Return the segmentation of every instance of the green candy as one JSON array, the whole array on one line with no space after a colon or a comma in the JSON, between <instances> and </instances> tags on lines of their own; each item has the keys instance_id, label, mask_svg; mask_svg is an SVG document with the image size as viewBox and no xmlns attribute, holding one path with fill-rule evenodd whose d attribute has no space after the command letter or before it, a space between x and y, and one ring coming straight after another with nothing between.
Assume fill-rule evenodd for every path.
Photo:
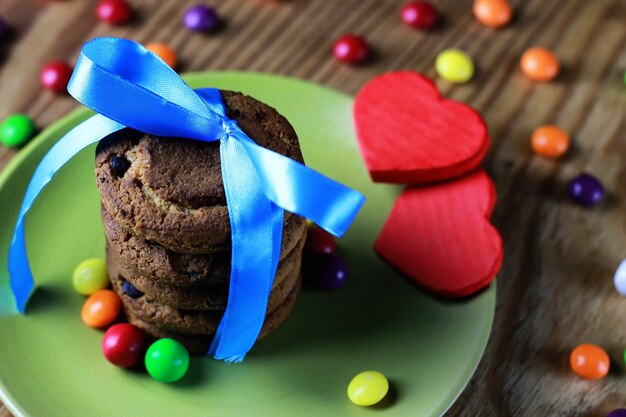
<instances>
[{"instance_id":1,"label":"green candy","mask_svg":"<svg viewBox=\"0 0 626 417\"><path fill-rule=\"evenodd\" d=\"M158 340L152 344L146 352L145 361L146 368L151 377L158 381L168 383L177 381L185 375L188 369L190 360L188 351L181 343L169 338L164 338Z\"/></svg>"},{"instance_id":2,"label":"green candy","mask_svg":"<svg viewBox=\"0 0 626 417\"><path fill-rule=\"evenodd\" d=\"M33 121L27 116L23 114L14 114L5 119L0 126L0 142L5 146L17 148L25 144L35 133L36 127Z\"/></svg>"}]
</instances>

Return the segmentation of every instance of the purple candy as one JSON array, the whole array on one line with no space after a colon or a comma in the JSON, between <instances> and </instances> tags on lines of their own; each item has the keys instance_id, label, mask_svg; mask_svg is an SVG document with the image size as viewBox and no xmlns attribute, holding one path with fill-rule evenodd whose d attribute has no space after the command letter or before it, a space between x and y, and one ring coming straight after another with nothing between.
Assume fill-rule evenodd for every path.
<instances>
[{"instance_id":1,"label":"purple candy","mask_svg":"<svg viewBox=\"0 0 626 417\"><path fill-rule=\"evenodd\" d=\"M8 28L1 16L0 19L0 38L7 34Z\"/></svg>"},{"instance_id":2,"label":"purple candy","mask_svg":"<svg viewBox=\"0 0 626 417\"><path fill-rule=\"evenodd\" d=\"M219 18L213 9L204 5L197 5L189 8L184 15L183 21L186 27L191 30L205 32L213 30L218 26Z\"/></svg>"},{"instance_id":3,"label":"purple candy","mask_svg":"<svg viewBox=\"0 0 626 417\"><path fill-rule=\"evenodd\" d=\"M343 286L346 281L348 273L348 266L345 260L337 255L324 253L307 256L304 261L303 270L303 277L305 284L313 288L324 290L334 290Z\"/></svg>"},{"instance_id":4,"label":"purple candy","mask_svg":"<svg viewBox=\"0 0 626 417\"><path fill-rule=\"evenodd\" d=\"M607 417L626 417L626 409L616 409L607 414Z\"/></svg>"},{"instance_id":5,"label":"purple candy","mask_svg":"<svg viewBox=\"0 0 626 417\"><path fill-rule=\"evenodd\" d=\"M602 200L605 192L603 186L598 179L587 173L582 173L575 177L569 182L568 189L568 193L571 200L580 205L588 207L596 204Z\"/></svg>"}]
</instances>

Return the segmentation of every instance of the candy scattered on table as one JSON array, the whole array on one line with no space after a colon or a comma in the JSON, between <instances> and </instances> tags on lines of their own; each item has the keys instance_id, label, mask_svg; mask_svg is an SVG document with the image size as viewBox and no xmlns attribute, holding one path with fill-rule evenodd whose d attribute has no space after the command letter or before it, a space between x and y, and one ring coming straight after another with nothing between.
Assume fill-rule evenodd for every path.
<instances>
[{"instance_id":1,"label":"candy scattered on table","mask_svg":"<svg viewBox=\"0 0 626 417\"><path fill-rule=\"evenodd\" d=\"M66 63L61 61L53 61L42 68L40 75L40 82L43 88L59 93L64 93L67 91L67 87L73 71L73 68Z\"/></svg>"},{"instance_id":2,"label":"candy scattered on table","mask_svg":"<svg viewBox=\"0 0 626 417\"><path fill-rule=\"evenodd\" d=\"M152 42L145 45L146 48L154 53L162 59L166 64L172 68L176 67L178 60L177 56L173 49L164 43L156 42Z\"/></svg>"},{"instance_id":3,"label":"candy scattered on table","mask_svg":"<svg viewBox=\"0 0 626 417\"><path fill-rule=\"evenodd\" d=\"M510 22L512 15L512 9L506 0L475 0L473 6L473 11L474 15L479 22L487 27L498 28L504 27Z\"/></svg>"},{"instance_id":4,"label":"candy scattered on table","mask_svg":"<svg viewBox=\"0 0 626 417\"><path fill-rule=\"evenodd\" d=\"M86 260L81 263L74 269L72 277L74 287L77 292L83 295L90 295L99 290L106 288L110 282L105 260L96 258Z\"/></svg>"},{"instance_id":5,"label":"candy scattered on table","mask_svg":"<svg viewBox=\"0 0 626 417\"><path fill-rule=\"evenodd\" d=\"M439 18L437 9L430 3L426 1L411 1L406 3L401 10L401 18L405 24L411 27L419 29L431 29L438 23Z\"/></svg>"},{"instance_id":6,"label":"candy scattered on table","mask_svg":"<svg viewBox=\"0 0 626 417\"><path fill-rule=\"evenodd\" d=\"M432 182L453 178L471 171L479 165L489 146L489 138L486 125L479 113L464 103L442 98L435 84L427 77L412 71L399 71L384 74L375 78L366 84L356 96L353 109L354 119L360 150L370 175L375 182L384 182L410 184Z\"/></svg>"},{"instance_id":7,"label":"candy scattered on table","mask_svg":"<svg viewBox=\"0 0 626 417\"><path fill-rule=\"evenodd\" d=\"M184 25L190 30L200 32L209 32L216 29L219 23L219 19L217 14L213 8L200 4L188 8L184 15L183 20Z\"/></svg>"},{"instance_id":8,"label":"candy scattered on table","mask_svg":"<svg viewBox=\"0 0 626 417\"><path fill-rule=\"evenodd\" d=\"M469 81L474 75L474 65L471 57L462 51L455 49L447 49L438 54L435 65L438 75L447 81L454 83L464 83Z\"/></svg>"},{"instance_id":9,"label":"candy scattered on table","mask_svg":"<svg viewBox=\"0 0 626 417\"><path fill-rule=\"evenodd\" d=\"M158 339L148 349L145 356L145 362L146 368L151 377L160 382L174 382L180 380L186 373L188 369L190 360L188 350L179 342L169 338Z\"/></svg>"},{"instance_id":10,"label":"candy scattered on table","mask_svg":"<svg viewBox=\"0 0 626 417\"><path fill-rule=\"evenodd\" d=\"M626 409L620 408L622 409L616 409L608 413L606 417L626 417Z\"/></svg>"},{"instance_id":11,"label":"candy scattered on table","mask_svg":"<svg viewBox=\"0 0 626 417\"><path fill-rule=\"evenodd\" d=\"M32 138L36 132L36 127L33 121L27 115L21 114L14 114L5 118L0 126L0 141L4 146L17 148L25 144L28 140Z\"/></svg>"},{"instance_id":12,"label":"candy scattered on table","mask_svg":"<svg viewBox=\"0 0 626 417\"><path fill-rule=\"evenodd\" d=\"M126 23L132 17L133 10L130 4L125 0L101 0L96 7L96 13L99 19L104 22L115 25Z\"/></svg>"},{"instance_id":13,"label":"candy scattered on table","mask_svg":"<svg viewBox=\"0 0 626 417\"><path fill-rule=\"evenodd\" d=\"M604 377L608 374L610 366L610 359L608 355L603 349L596 345L590 344L582 344L573 349L570 355L570 364L572 371L582 378L589 379L600 379Z\"/></svg>"},{"instance_id":14,"label":"candy scattered on table","mask_svg":"<svg viewBox=\"0 0 626 417\"><path fill-rule=\"evenodd\" d=\"M358 64L363 62L369 57L370 49L367 43L362 37L356 35L348 34L337 39L333 46L333 54L337 60L350 64Z\"/></svg>"},{"instance_id":15,"label":"candy scattered on table","mask_svg":"<svg viewBox=\"0 0 626 417\"><path fill-rule=\"evenodd\" d=\"M537 81L549 81L555 78L559 74L560 64L558 58L549 49L535 47L527 50L521 57L520 66L522 71L529 79Z\"/></svg>"},{"instance_id":16,"label":"candy scattered on table","mask_svg":"<svg viewBox=\"0 0 626 417\"><path fill-rule=\"evenodd\" d=\"M626 296L626 259L624 259L619 266L616 271L614 277L614 285L616 289L621 295Z\"/></svg>"},{"instance_id":17,"label":"candy scattered on table","mask_svg":"<svg viewBox=\"0 0 626 417\"><path fill-rule=\"evenodd\" d=\"M303 268L303 280L306 285L319 290L335 290L341 288L346 282L348 275L348 266L345 260L341 257L335 254L318 254L309 256L304 259Z\"/></svg>"},{"instance_id":18,"label":"candy scattered on table","mask_svg":"<svg viewBox=\"0 0 626 417\"><path fill-rule=\"evenodd\" d=\"M571 179L568 185L568 194L571 200L577 204L582 206L589 207L593 206L600 202L603 199L605 192L603 185L597 178L587 173L582 173Z\"/></svg>"},{"instance_id":19,"label":"candy scattered on table","mask_svg":"<svg viewBox=\"0 0 626 417\"><path fill-rule=\"evenodd\" d=\"M334 237L329 233L319 227L313 226L314 227L309 227L303 252L306 255L322 254L320 253L330 254L334 253L336 248L336 243Z\"/></svg>"},{"instance_id":20,"label":"candy scattered on table","mask_svg":"<svg viewBox=\"0 0 626 417\"><path fill-rule=\"evenodd\" d=\"M2 17L0 15L0 38L4 37L8 32L8 26Z\"/></svg>"},{"instance_id":21,"label":"candy scattered on table","mask_svg":"<svg viewBox=\"0 0 626 417\"><path fill-rule=\"evenodd\" d=\"M133 366L138 363L143 359L148 339L148 335L144 331L129 323L120 323L112 326L104 333L102 344L102 351L106 359L111 363L117 366L126 368Z\"/></svg>"},{"instance_id":22,"label":"candy scattered on table","mask_svg":"<svg viewBox=\"0 0 626 417\"><path fill-rule=\"evenodd\" d=\"M565 154L569 148L570 144L570 139L568 134L557 126L548 125L538 127L533 133L531 139L531 145L534 152L545 157L552 158L557 158Z\"/></svg>"},{"instance_id":23,"label":"candy scattered on table","mask_svg":"<svg viewBox=\"0 0 626 417\"><path fill-rule=\"evenodd\" d=\"M389 384L387 378L381 373L377 371L366 371L356 375L350 382L347 389L347 393L350 400L355 404L361 406L370 406L379 402L387 395L389 388Z\"/></svg>"},{"instance_id":24,"label":"candy scattered on table","mask_svg":"<svg viewBox=\"0 0 626 417\"><path fill-rule=\"evenodd\" d=\"M119 315L122 305L120 298L114 291L104 289L94 292L85 302L81 312L81 316L84 323L91 327L98 328L104 327L112 323Z\"/></svg>"}]
</instances>

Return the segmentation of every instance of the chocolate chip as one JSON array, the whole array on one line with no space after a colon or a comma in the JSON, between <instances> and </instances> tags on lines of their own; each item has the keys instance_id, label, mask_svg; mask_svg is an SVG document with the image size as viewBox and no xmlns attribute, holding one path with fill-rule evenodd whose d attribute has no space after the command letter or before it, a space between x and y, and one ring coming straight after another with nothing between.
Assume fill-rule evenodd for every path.
<instances>
[{"instance_id":1,"label":"chocolate chip","mask_svg":"<svg viewBox=\"0 0 626 417\"><path fill-rule=\"evenodd\" d=\"M125 294L134 299L135 299L142 296L144 294L140 291L129 282L125 281L123 284L122 288Z\"/></svg>"},{"instance_id":2,"label":"chocolate chip","mask_svg":"<svg viewBox=\"0 0 626 417\"><path fill-rule=\"evenodd\" d=\"M125 157L116 155L112 157L111 162L110 161L112 171L116 177L123 177L126 172L130 167L130 163Z\"/></svg>"}]
</instances>

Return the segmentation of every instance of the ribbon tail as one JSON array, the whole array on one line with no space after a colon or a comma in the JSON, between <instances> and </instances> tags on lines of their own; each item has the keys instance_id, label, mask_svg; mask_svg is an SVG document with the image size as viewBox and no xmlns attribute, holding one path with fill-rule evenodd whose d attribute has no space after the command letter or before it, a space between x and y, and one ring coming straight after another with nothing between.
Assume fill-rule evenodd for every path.
<instances>
[{"instance_id":1,"label":"ribbon tail","mask_svg":"<svg viewBox=\"0 0 626 417\"><path fill-rule=\"evenodd\" d=\"M35 282L29 265L26 246L24 225L25 217L39 194L51 180L59 169L80 151L89 145L126 127L101 115L97 115L92 117L72 130L55 144L42 159L35 171L26 191L18 216L9 252L8 263L8 268L10 276L10 284L15 298L18 312L24 314L27 303L34 289Z\"/></svg>"},{"instance_id":2,"label":"ribbon tail","mask_svg":"<svg viewBox=\"0 0 626 417\"><path fill-rule=\"evenodd\" d=\"M221 140L220 148L223 179L231 226L232 248L231 271L228 304L208 353L213 355L216 359L231 362L238 362L242 361L257 339L265 319L268 300L276 272L282 243L283 209L276 206L264 195L262 183L241 142L230 137Z\"/></svg>"},{"instance_id":3,"label":"ribbon tail","mask_svg":"<svg viewBox=\"0 0 626 417\"><path fill-rule=\"evenodd\" d=\"M365 197L360 193L341 184L287 157L271 151L256 144L244 134L237 132L237 138L243 145L254 165L259 176L263 183L264 192L268 199L283 209L310 219L324 229L340 238L350 226L365 201Z\"/></svg>"}]
</instances>

